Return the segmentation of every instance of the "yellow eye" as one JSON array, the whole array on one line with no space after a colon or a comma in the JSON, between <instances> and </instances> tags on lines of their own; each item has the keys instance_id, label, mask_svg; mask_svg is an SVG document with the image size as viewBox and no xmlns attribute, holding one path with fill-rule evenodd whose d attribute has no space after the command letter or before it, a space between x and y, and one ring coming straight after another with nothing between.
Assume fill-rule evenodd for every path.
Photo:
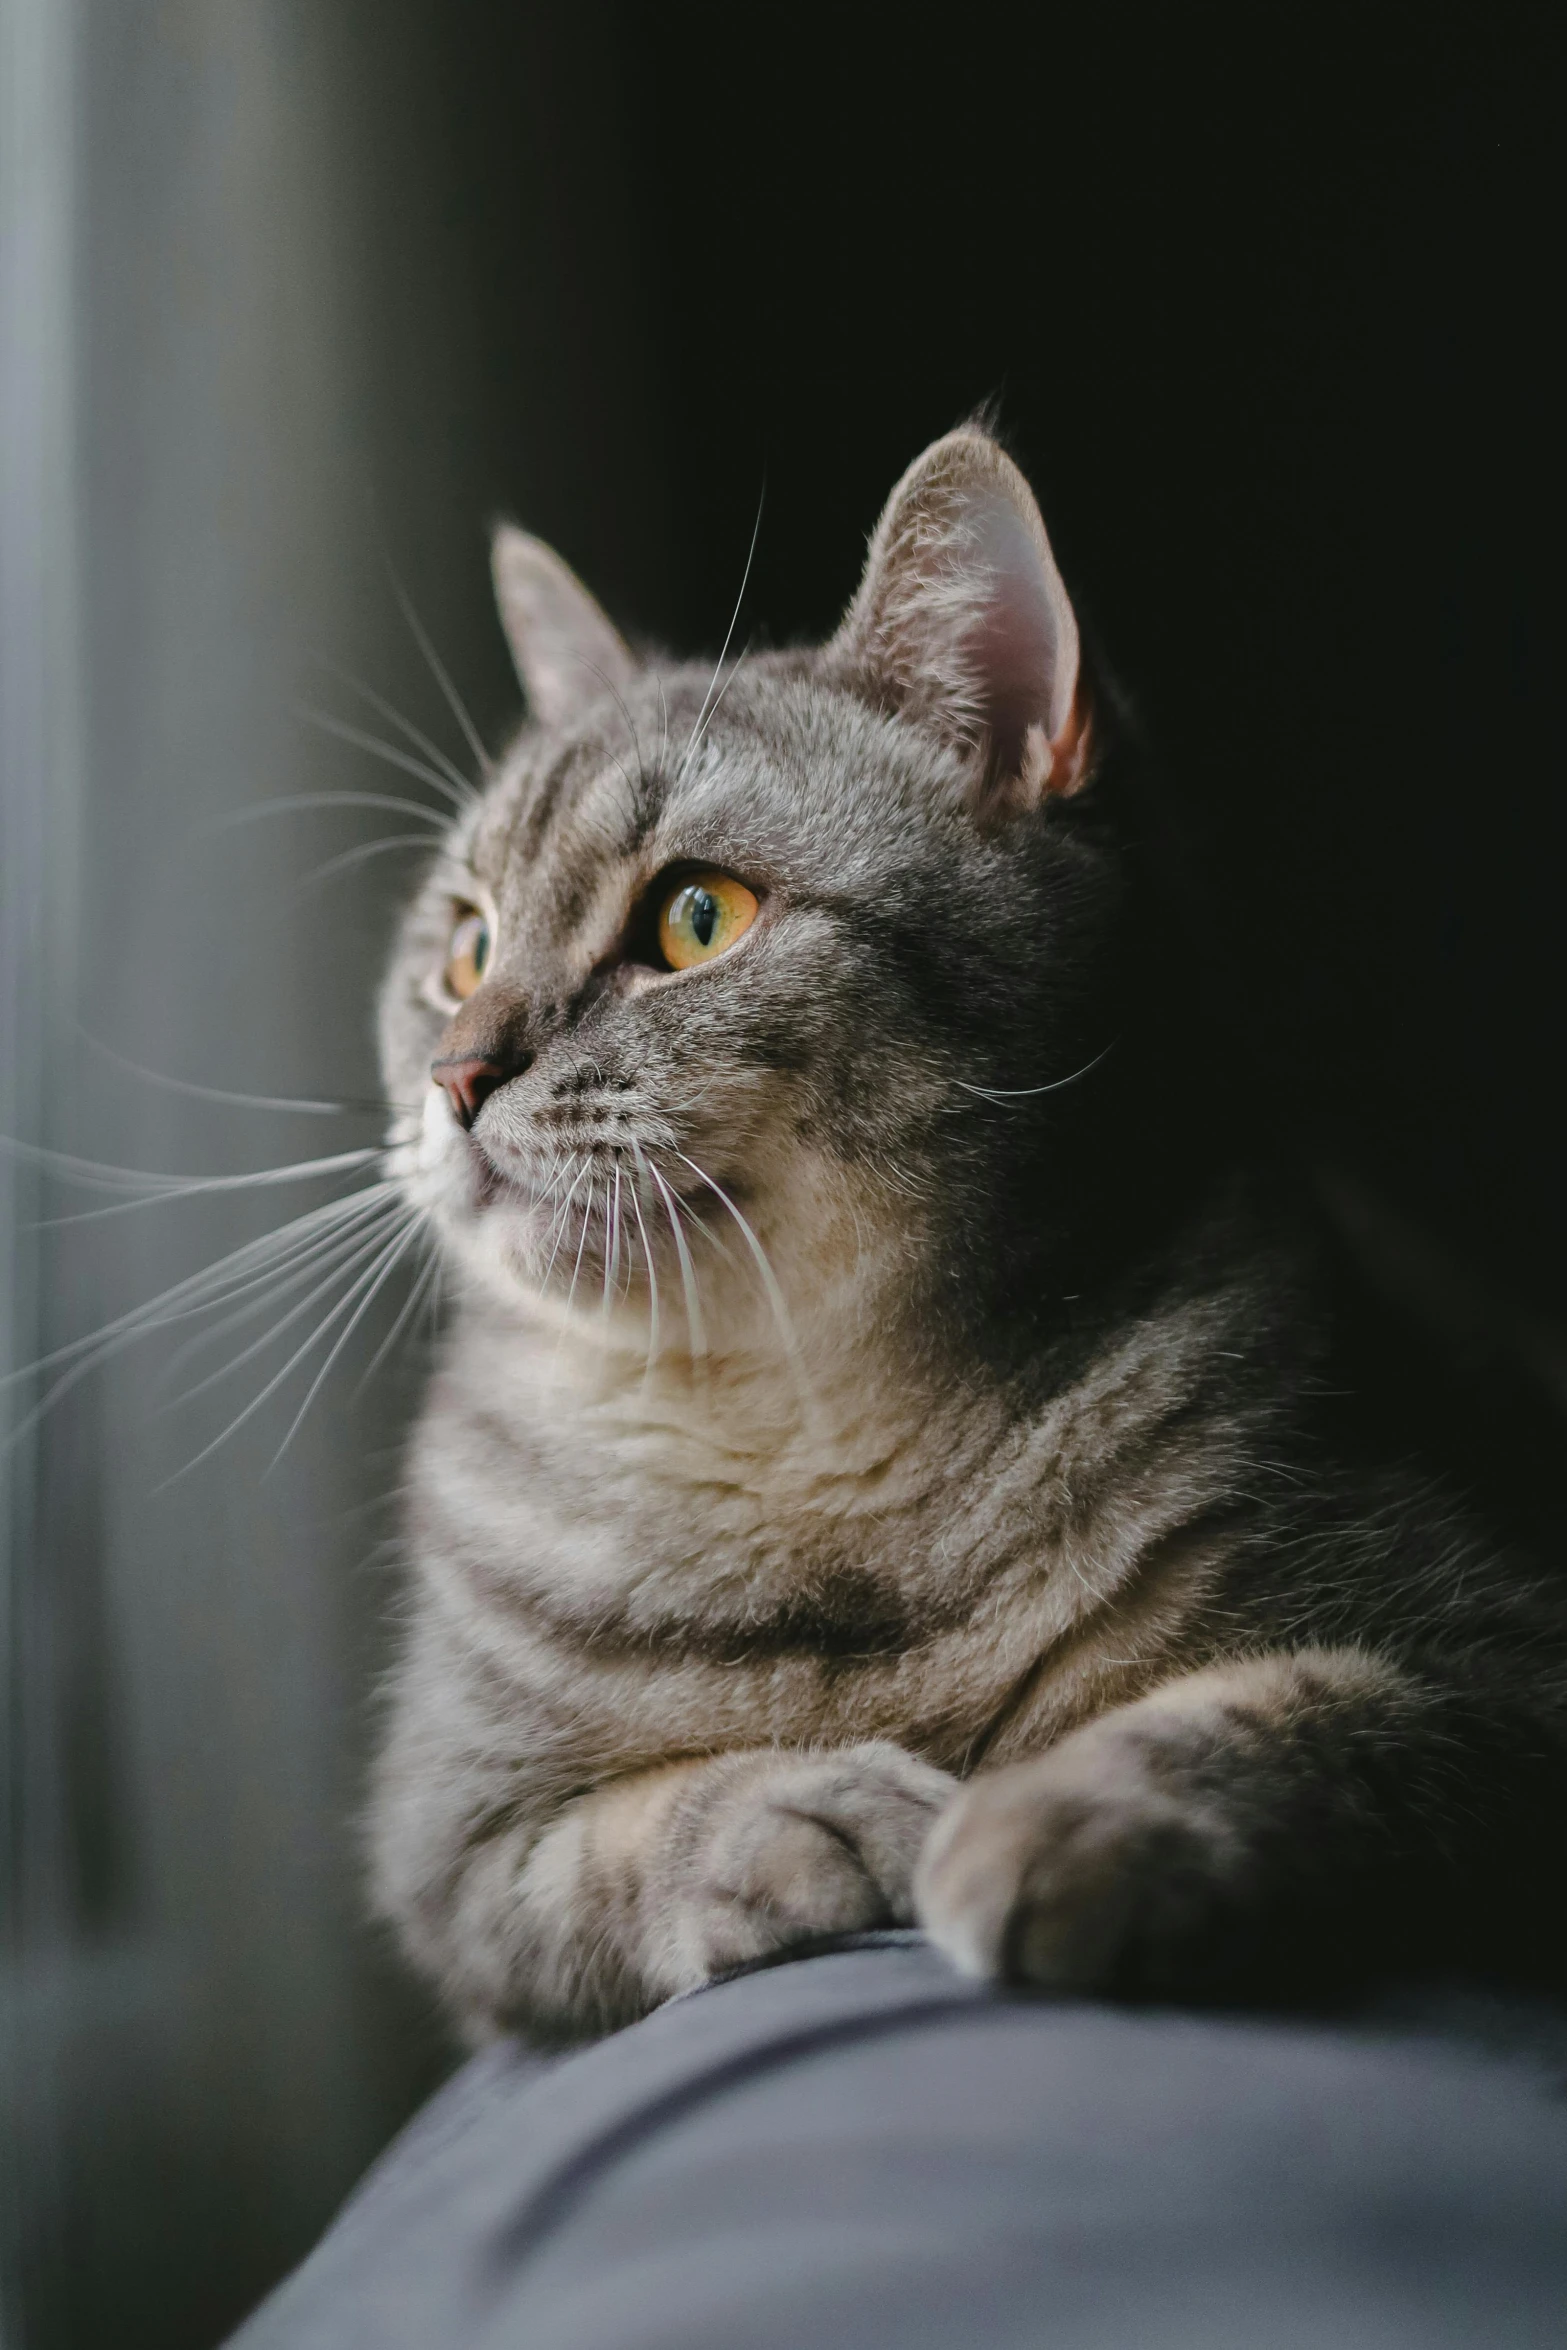
<instances>
[{"instance_id":1,"label":"yellow eye","mask_svg":"<svg viewBox=\"0 0 1567 2350\"><path fill-rule=\"evenodd\" d=\"M443 978L447 991L460 1000L466 1000L479 986L489 957L491 940L488 924L483 914L471 909L457 923L451 935Z\"/></svg>"},{"instance_id":2,"label":"yellow eye","mask_svg":"<svg viewBox=\"0 0 1567 2350\"><path fill-rule=\"evenodd\" d=\"M716 958L735 944L753 922L758 911L758 899L743 883L714 869L692 875L680 883L663 902L657 924L658 947L671 968L679 971Z\"/></svg>"}]
</instances>

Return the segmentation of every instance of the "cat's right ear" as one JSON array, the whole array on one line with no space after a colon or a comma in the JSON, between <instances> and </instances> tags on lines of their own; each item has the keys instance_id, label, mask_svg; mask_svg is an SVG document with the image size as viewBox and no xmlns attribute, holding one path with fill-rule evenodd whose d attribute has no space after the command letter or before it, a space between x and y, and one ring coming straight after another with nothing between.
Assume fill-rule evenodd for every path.
<instances>
[{"instance_id":1,"label":"cat's right ear","mask_svg":"<svg viewBox=\"0 0 1567 2350\"><path fill-rule=\"evenodd\" d=\"M625 695L637 675L636 659L590 593L558 555L542 541L506 522L496 527L491 546L492 575L501 623L534 720L551 729L567 725L591 702L606 693Z\"/></svg>"},{"instance_id":2,"label":"cat's right ear","mask_svg":"<svg viewBox=\"0 0 1567 2350\"><path fill-rule=\"evenodd\" d=\"M1022 473L986 430L969 425L932 444L894 489L872 539L862 584L827 654L882 703L918 718L969 754L974 811L999 819L1080 790L1093 768L1092 732L1076 617L1053 556L1036 501Z\"/></svg>"}]
</instances>

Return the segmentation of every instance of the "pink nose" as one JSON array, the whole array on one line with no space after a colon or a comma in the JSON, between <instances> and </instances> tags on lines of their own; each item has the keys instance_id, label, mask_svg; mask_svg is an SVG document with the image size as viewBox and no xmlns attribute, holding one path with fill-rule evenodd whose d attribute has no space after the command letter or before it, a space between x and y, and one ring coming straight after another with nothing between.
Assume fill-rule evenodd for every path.
<instances>
[{"instance_id":1,"label":"pink nose","mask_svg":"<svg viewBox=\"0 0 1567 2350\"><path fill-rule=\"evenodd\" d=\"M448 1094L456 1120L465 1130L470 1128L485 1100L517 1070L504 1070L498 1063L482 1057L453 1057L432 1063L431 1077Z\"/></svg>"}]
</instances>

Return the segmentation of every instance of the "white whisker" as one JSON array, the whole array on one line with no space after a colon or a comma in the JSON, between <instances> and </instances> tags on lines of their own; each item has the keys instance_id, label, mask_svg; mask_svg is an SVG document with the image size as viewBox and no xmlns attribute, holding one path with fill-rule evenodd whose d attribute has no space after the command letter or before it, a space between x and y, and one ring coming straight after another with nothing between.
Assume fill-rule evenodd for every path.
<instances>
[{"instance_id":1,"label":"white whisker","mask_svg":"<svg viewBox=\"0 0 1567 2350\"><path fill-rule=\"evenodd\" d=\"M642 1214L637 1185L634 1179L629 1187L633 1211L641 1240L649 1277L650 1301L649 1343L644 1378L650 1373L659 1351L660 1325L659 1289L655 1263Z\"/></svg>"},{"instance_id":2,"label":"white whisker","mask_svg":"<svg viewBox=\"0 0 1567 2350\"><path fill-rule=\"evenodd\" d=\"M200 838L221 834L284 813L346 809L370 809L380 812L393 812L420 819L437 832L444 832L450 820L442 812L406 798L387 794L350 791L326 791L279 796L233 812L200 827Z\"/></svg>"},{"instance_id":3,"label":"white whisker","mask_svg":"<svg viewBox=\"0 0 1567 2350\"><path fill-rule=\"evenodd\" d=\"M555 1215L551 1228L553 1242L540 1286L547 1289L569 1222L571 1204L584 1179L590 1174L591 1161L586 1161L578 1172Z\"/></svg>"},{"instance_id":4,"label":"white whisker","mask_svg":"<svg viewBox=\"0 0 1567 2350\"><path fill-rule=\"evenodd\" d=\"M365 680L339 663L320 655L314 655L315 661L331 675L357 693L373 708L395 726L402 735L424 753L451 783L458 805L466 807L480 797L472 782L442 748L410 720L387 698L368 685Z\"/></svg>"},{"instance_id":5,"label":"white whisker","mask_svg":"<svg viewBox=\"0 0 1567 2350\"><path fill-rule=\"evenodd\" d=\"M395 706L362 679L335 662L319 657L321 666L356 693L389 722L423 754L429 765L413 769L461 811L466 809L478 796L471 782L450 757ZM299 715L323 724L332 732L342 731L342 723L326 714L303 708ZM396 748L366 733L360 746L379 754ZM353 742L352 734L343 738Z\"/></svg>"},{"instance_id":6,"label":"white whisker","mask_svg":"<svg viewBox=\"0 0 1567 2350\"><path fill-rule=\"evenodd\" d=\"M754 560L765 502L766 486L764 479L738 596L711 681L679 763L684 768L705 726L739 617Z\"/></svg>"},{"instance_id":7,"label":"white whisker","mask_svg":"<svg viewBox=\"0 0 1567 2350\"><path fill-rule=\"evenodd\" d=\"M428 1263L428 1269L431 1277L427 1295L427 1311L425 1319L429 1336L433 1339L439 1329L444 1302L444 1261L438 1245L432 1248Z\"/></svg>"},{"instance_id":8,"label":"white whisker","mask_svg":"<svg viewBox=\"0 0 1567 2350\"><path fill-rule=\"evenodd\" d=\"M596 1185L596 1177L589 1161L589 1187L587 1203L583 1212L583 1222L566 1303L568 1316L573 1304L591 1222Z\"/></svg>"},{"instance_id":9,"label":"white whisker","mask_svg":"<svg viewBox=\"0 0 1567 2350\"><path fill-rule=\"evenodd\" d=\"M369 1309L420 1230L420 1221L415 1215L359 1280L368 1285L315 1377L268 1467L268 1475L279 1464L336 1362Z\"/></svg>"},{"instance_id":10,"label":"white whisker","mask_svg":"<svg viewBox=\"0 0 1567 2350\"><path fill-rule=\"evenodd\" d=\"M400 1187L388 1180L327 1203L274 1232L260 1236L91 1333L69 1342L0 1378L0 1390L90 1352L104 1360L121 1341L190 1317L241 1292L255 1280L268 1278L278 1255L291 1253L307 1230L359 1214L362 1203L378 1194L390 1195Z\"/></svg>"},{"instance_id":11,"label":"white whisker","mask_svg":"<svg viewBox=\"0 0 1567 2350\"><path fill-rule=\"evenodd\" d=\"M399 1106L381 1101L338 1101L293 1097L270 1097L223 1089L168 1075L131 1060L77 1023L77 1031L90 1048L126 1073L165 1090L224 1105L310 1115L367 1114L383 1115Z\"/></svg>"},{"instance_id":12,"label":"white whisker","mask_svg":"<svg viewBox=\"0 0 1567 2350\"><path fill-rule=\"evenodd\" d=\"M407 1299L353 1390L356 1397L369 1385L384 1361L389 1357L404 1331L414 1319L422 1299L438 1280L440 1260L437 1251L433 1247L425 1263L411 1287Z\"/></svg>"},{"instance_id":13,"label":"white whisker","mask_svg":"<svg viewBox=\"0 0 1567 2350\"><path fill-rule=\"evenodd\" d=\"M427 784L457 808L464 807L464 801L439 769L369 732L309 706L296 705L295 714L300 720L353 747L364 750L384 763Z\"/></svg>"},{"instance_id":14,"label":"white whisker","mask_svg":"<svg viewBox=\"0 0 1567 2350\"><path fill-rule=\"evenodd\" d=\"M624 699L609 677L600 667L579 654L576 659L599 680L614 701L627 726L639 775L645 771L635 726ZM621 765L620 770L634 796L634 788L625 769Z\"/></svg>"},{"instance_id":15,"label":"white whisker","mask_svg":"<svg viewBox=\"0 0 1567 2350\"><path fill-rule=\"evenodd\" d=\"M812 1402L809 1386L804 1377L803 1363L782 1292L766 1254L749 1223L725 1190L687 1154L677 1151L677 1155L719 1199L736 1223L756 1263L787 1356L801 1384L803 1396Z\"/></svg>"},{"instance_id":16,"label":"white whisker","mask_svg":"<svg viewBox=\"0 0 1567 2350\"><path fill-rule=\"evenodd\" d=\"M612 1289L615 1296L619 1297L622 1228L621 1215L622 1168L616 1160L614 1187L610 1205L610 1245L606 1253L605 1306L606 1312Z\"/></svg>"},{"instance_id":17,"label":"white whisker","mask_svg":"<svg viewBox=\"0 0 1567 2350\"><path fill-rule=\"evenodd\" d=\"M999 1089L973 1085L961 1080L954 1081L963 1090L995 1103L1050 1093L1072 1085L1090 1073L1106 1059L1119 1039L1115 1037L1102 1051L1069 1075L1050 1084L1020 1089Z\"/></svg>"},{"instance_id":18,"label":"white whisker","mask_svg":"<svg viewBox=\"0 0 1567 2350\"><path fill-rule=\"evenodd\" d=\"M189 1475L245 1425L290 1375L350 1307L380 1262L379 1257L368 1271L359 1274L345 1293L282 1366L232 1421L191 1459L155 1490L161 1491ZM408 1238L408 1232L399 1235L398 1246Z\"/></svg>"},{"instance_id":19,"label":"white whisker","mask_svg":"<svg viewBox=\"0 0 1567 2350\"><path fill-rule=\"evenodd\" d=\"M416 849L429 853L434 845L427 835L400 835L384 837L368 843L362 843L335 855L310 871L297 886L300 891L315 886L329 877L353 869L387 852Z\"/></svg>"},{"instance_id":20,"label":"white whisker","mask_svg":"<svg viewBox=\"0 0 1567 2350\"><path fill-rule=\"evenodd\" d=\"M214 1264L172 1285L158 1296L0 1379L0 1389L66 1365L33 1407L8 1431L7 1449L42 1418L78 1382L142 1336L195 1317L272 1279L278 1259L290 1260L307 1230L358 1217L367 1198L397 1191L398 1186L389 1182L323 1205L279 1230L242 1246Z\"/></svg>"},{"instance_id":21,"label":"white whisker","mask_svg":"<svg viewBox=\"0 0 1567 2350\"><path fill-rule=\"evenodd\" d=\"M650 1159L645 1161L638 1145L632 1144L639 1164L646 1164L648 1172L662 1196L677 1251L687 1311L691 1350L694 1357L704 1360L707 1352L704 1327L698 1298L695 1271L669 1186Z\"/></svg>"},{"instance_id":22,"label":"white whisker","mask_svg":"<svg viewBox=\"0 0 1567 2350\"><path fill-rule=\"evenodd\" d=\"M335 1236L281 1282L265 1277L266 1294L184 1345L166 1373L171 1379L180 1360L190 1361L194 1353L259 1314L266 1313L305 1282L314 1284L308 1296L273 1323L262 1336L220 1367L170 1399L164 1409L179 1409L254 1359L328 1294L333 1285L367 1258L382 1242L381 1226L395 1214L400 1202L379 1202L376 1214L346 1236Z\"/></svg>"},{"instance_id":23,"label":"white whisker","mask_svg":"<svg viewBox=\"0 0 1567 2350\"><path fill-rule=\"evenodd\" d=\"M492 771L493 762L465 706L397 576L388 563L389 577L404 620L458 724L482 774L487 775Z\"/></svg>"},{"instance_id":24,"label":"white whisker","mask_svg":"<svg viewBox=\"0 0 1567 2350\"><path fill-rule=\"evenodd\" d=\"M676 1115L688 1112L704 1103L714 1091L722 1087L732 1092L733 1081L728 1072L709 1079L695 1091L677 1100L670 1101L661 1099L658 1106L659 1113L666 1121Z\"/></svg>"},{"instance_id":25,"label":"white whisker","mask_svg":"<svg viewBox=\"0 0 1567 2350\"><path fill-rule=\"evenodd\" d=\"M358 1151L238 1176L187 1178L141 1175L135 1170L100 1168L87 1161L66 1162L63 1154L37 1154L50 1173L89 1189L129 1189L138 1183L146 1187L102 1207L40 1220L37 1229L55 1229L113 1217L141 1208L199 1196L322 1180L385 1159L381 1146L371 1146Z\"/></svg>"},{"instance_id":26,"label":"white whisker","mask_svg":"<svg viewBox=\"0 0 1567 2350\"><path fill-rule=\"evenodd\" d=\"M682 1229L688 1219L692 1232L702 1237L725 1262L733 1262L733 1253L727 1241L704 1219L696 1215L690 1204L671 1185L670 1196L674 1208L682 1219Z\"/></svg>"},{"instance_id":27,"label":"white whisker","mask_svg":"<svg viewBox=\"0 0 1567 2350\"><path fill-rule=\"evenodd\" d=\"M693 757L700 746L723 700L741 669L750 649L748 641L712 703L693 741L688 747L685 758Z\"/></svg>"},{"instance_id":28,"label":"white whisker","mask_svg":"<svg viewBox=\"0 0 1567 2350\"><path fill-rule=\"evenodd\" d=\"M91 1189L145 1189L151 1197L181 1196L189 1189L209 1189L216 1185L233 1188L293 1179L306 1180L313 1174L328 1175L358 1167L384 1154L376 1144L310 1161L301 1161L258 1171L254 1176L196 1177L125 1168L93 1161L0 1135L0 1151L23 1159L56 1176Z\"/></svg>"},{"instance_id":29,"label":"white whisker","mask_svg":"<svg viewBox=\"0 0 1567 2350\"><path fill-rule=\"evenodd\" d=\"M332 1210L348 1211L295 1219L276 1234L262 1237L280 1243L260 1256L257 1270L220 1284L209 1302L209 1308L263 1288L267 1293L260 1300L189 1338L178 1348L160 1375L160 1384L176 1376L183 1365L224 1331L267 1309L278 1295L285 1294L311 1271L352 1244L360 1228L389 1214L400 1204L400 1187L389 1183L326 1205Z\"/></svg>"},{"instance_id":30,"label":"white whisker","mask_svg":"<svg viewBox=\"0 0 1567 2350\"><path fill-rule=\"evenodd\" d=\"M617 1175L623 1179L613 1201L613 1238L616 1273L615 1292L617 1301L630 1301L637 1279L634 1246L634 1228L632 1220L627 1216L624 1203L629 1194L629 1184L624 1177L624 1169L617 1164Z\"/></svg>"},{"instance_id":31,"label":"white whisker","mask_svg":"<svg viewBox=\"0 0 1567 2350\"><path fill-rule=\"evenodd\" d=\"M600 1311L601 1322L607 1320L610 1306L612 1273L618 1271L616 1259L616 1214L620 1181L620 1168L617 1160L615 1167L615 1190L611 1193L606 1179L608 1243L603 1253Z\"/></svg>"}]
</instances>

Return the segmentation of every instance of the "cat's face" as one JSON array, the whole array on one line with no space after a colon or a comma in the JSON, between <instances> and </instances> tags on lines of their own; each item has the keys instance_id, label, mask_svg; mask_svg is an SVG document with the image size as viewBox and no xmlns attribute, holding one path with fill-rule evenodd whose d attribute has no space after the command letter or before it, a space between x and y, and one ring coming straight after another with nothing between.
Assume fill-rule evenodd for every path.
<instances>
[{"instance_id":1,"label":"cat's face","mask_svg":"<svg viewBox=\"0 0 1567 2350\"><path fill-rule=\"evenodd\" d=\"M407 918L382 1005L389 1098L409 1106L400 1163L445 1242L485 1284L613 1330L661 1319L665 1341L722 1349L780 1312L797 1320L825 1297L852 1315L935 1294L993 1258L997 1223L1049 1179L1051 1087L1103 1046L1100 962L1113 865L1084 793L1091 755L1074 626L1027 488L993 443L971 432L938 444L901 484L874 541L865 585L839 636L819 653L750 658L731 673L638 665L564 566L515 532L496 545L501 604L536 718L452 833Z\"/></svg>"}]
</instances>

